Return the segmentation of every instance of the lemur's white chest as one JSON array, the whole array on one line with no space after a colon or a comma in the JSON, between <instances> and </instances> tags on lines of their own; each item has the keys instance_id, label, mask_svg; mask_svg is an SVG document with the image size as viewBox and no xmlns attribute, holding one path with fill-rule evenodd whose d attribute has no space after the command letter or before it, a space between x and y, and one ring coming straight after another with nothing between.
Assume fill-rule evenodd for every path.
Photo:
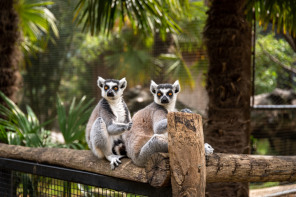
<instances>
[{"instance_id":1,"label":"lemur's white chest","mask_svg":"<svg viewBox=\"0 0 296 197\"><path fill-rule=\"evenodd\" d=\"M112 111L116 118L116 122L120 123L124 123L124 122L126 118L126 113L123 101L121 100L119 100L119 101L111 103L109 103L110 105L110 107Z\"/></svg>"}]
</instances>

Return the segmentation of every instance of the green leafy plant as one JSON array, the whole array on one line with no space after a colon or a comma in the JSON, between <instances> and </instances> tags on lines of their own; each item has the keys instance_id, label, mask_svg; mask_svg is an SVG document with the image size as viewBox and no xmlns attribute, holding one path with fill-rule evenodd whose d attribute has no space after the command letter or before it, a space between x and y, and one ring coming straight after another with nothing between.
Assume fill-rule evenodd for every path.
<instances>
[{"instance_id":1,"label":"green leafy plant","mask_svg":"<svg viewBox=\"0 0 296 197\"><path fill-rule=\"evenodd\" d=\"M43 147L47 144L49 136L49 131L45 130L43 127L51 121L51 120L41 124L35 114L29 106L26 107L27 115L12 101L1 92L0 93L0 98L5 101L5 105L0 105L0 140L6 143L16 145L22 145L32 147Z\"/></svg>"},{"instance_id":2,"label":"green leafy plant","mask_svg":"<svg viewBox=\"0 0 296 197\"><path fill-rule=\"evenodd\" d=\"M58 96L56 105L57 107L57 115L59 126L65 142L65 144L61 144L57 145L60 147L64 147L76 149L84 149L83 141L84 139L84 133L88 119L93 109L89 106L91 106L94 100L94 99L87 101L85 95L76 105L76 98L73 98L70 106L68 112L60 97Z\"/></svg>"},{"instance_id":3,"label":"green leafy plant","mask_svg":"<svg viewBox=\"0 0 296 197\"><path fill-rule=\"evenodd\" d=\"M256 61L255 84L255 93L258 94L270 92L276 88L284 88L289 87L295 90L295 88L291 85L295 83L294 70L294 63L296 59L296 54L285 40L280 38L276 38L274 33L270 33L264 36L259 34L257 37L256 48ZM280 80L284 78L286 80Z\"/></svg>"},{"instance_id":4,"label":"green leafy plant","mask_svg":"<svg viewBox=\"0 0 296 197\"><path fill-rule=\"evenodd\" d=\"M21 0L15 4L15 9L19 15L20 21L20 25L22 33L24 37L22 44L23 52L28 53L40 51L46 46L47 39L49 38L43 35L50 33L48 32L51 30L57 38L59 34L56 24L56 19L52 12L46 7L53 5L53 1L47 1L43 2L41 1L37 2L36 0ZM38 44L37 43L38 41L42 41Z\"/></svg>"}]
</instances>

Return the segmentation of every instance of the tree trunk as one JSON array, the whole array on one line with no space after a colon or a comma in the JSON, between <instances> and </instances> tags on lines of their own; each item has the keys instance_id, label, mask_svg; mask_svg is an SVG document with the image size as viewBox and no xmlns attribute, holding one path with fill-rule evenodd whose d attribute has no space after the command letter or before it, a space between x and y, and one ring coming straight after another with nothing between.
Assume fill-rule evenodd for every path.
<instances>
[{"instance_id":1,"label":"tree trunk","mask_svg":"<svg viewBox=\"0 0 296 197\"><path fill-rule=\"evenodd\" d=\"M207 83L207 89L209 97L208 116L208 120L205 129L205 141L212 145L216 152L227 153L249 153L250 117L251 74L251 29L244 16L244 8L246 0L213 0L208 11L208 17L204 31L205 42L207 47L209 61L209 65ZM207 196L248 196L248 184L238 183L216 183L207 185Z\"/></svg>"},{"instance_id":2,"label":"tree trunk","mask_svg":"<svg viewBox=\"0 0 296 197\"><path fill-rule=\"evenodd\" d=\"M7 96L15 102L16 102L17 98L16 94L19 88L21 81L21 76L18 70L18 66L21 56L18 44L20 36L18 25L18 17L13 7L14 1L10 0L0 0L0 90ZM0 104L3 104L3 102L0 98Z\"/></svg>"}]
</instances>

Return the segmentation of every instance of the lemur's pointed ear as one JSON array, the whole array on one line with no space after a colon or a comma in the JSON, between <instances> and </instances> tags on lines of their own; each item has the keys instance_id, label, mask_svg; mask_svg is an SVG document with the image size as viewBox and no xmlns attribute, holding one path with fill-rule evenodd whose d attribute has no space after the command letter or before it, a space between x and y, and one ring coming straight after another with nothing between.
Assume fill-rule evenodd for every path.
<instances>
[{"instance_id":1,"label":"lemur's pointed ear","mask_svg":"<svg viewBox=\"0 0 296 197\"><path fill-rule=\"evenodd\" d=\"M123 78L119 81L119 85L120 89L125 89L127 85L127 82L125 77Z\"/></svg>"},{"instance_id":2,"label":"lemur's pointed ear","mask_svg":"<svg viewBox=\"0 0 296 197\"><path fill-rule=\"evenodd\" d=\"M152 94L155 94L156 93L156 89L158 85L152 80L151 81L150 90Z\"/></svg>"},{"instance_id":3,"label":"lemur's pointed ear","mask_svg":"<svg viewBox=\"0 0 296 197\"><path fill-rule=\"evenodd\" d=\"M181 89L180 90L179 80L176 80L173 85L174 91L175 93L179 93Z\"/></svg>"},{"instance_id":4,"label":"lemur's pointed ear","mask_svg":"<svg viewBox=\"0 0 296 197\"><path fill-rule=\"evenodd\" d=\"M103 80L103 78L99 76L97 82L97 84L99 88L103 88L105 80L104 78Z\"/></svg>"}]
</instances>

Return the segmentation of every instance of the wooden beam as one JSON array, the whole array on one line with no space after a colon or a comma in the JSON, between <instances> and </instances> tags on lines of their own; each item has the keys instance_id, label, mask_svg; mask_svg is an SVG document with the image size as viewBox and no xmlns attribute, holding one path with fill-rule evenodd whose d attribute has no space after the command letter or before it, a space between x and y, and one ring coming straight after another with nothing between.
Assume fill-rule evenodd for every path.
<instances>
[{"instance_id":1,"label":"wooden beam","mask_svg":"<svg viewBox=\"0 0 296 197\"><path fill-rule=\"evenodd\" d=\"M167 154L162 153L154 155L152 158L158 157L156 159L152 159L147 163L151 163L150 167L140 168L132 164L131 160L127 158L122 159L122 163L119 167L112 171L109 163L106 159L99 160L88 150L78 150L58 148L33 148L3 144L0 143L0 157L16 159L65 167L80 170L92 172L109 176L145 183L149 183L156 187L161 187L169 184L170 176L169 158ZM296 156L275 156L232 154L227 154L217 153L206 157L206 178L207 182L257 182L280 181L288 181L292 182L296 181ZM159 176L160 172L164 176Z\"/></svg>"},{"instance_id":2,"label":"wooden beam","mask_svg":"<svg viewBox=\"0 0 296 197\"><path fill-rule=\"evenodd\" d=\"M0 144L0 157L11 158L16 159L36 162L38 163L54 165L96 173L109 176L135 181L139 182L148 183L146 176L145 168L141 168L134 165L131 160L126 158L122 159L122 164L114 170L111 170L110 166L110 162L105 159L100 160L92 154L91 150L77 150L62 148L33 148L3 144Z\"/></svg>"},{"instance_id":3,"label":"wooden beam","mask_svg":"<svg viewBox=\"0 0 296 197\"><path fill-rule=\"evenodd\" d=\"M219 182L278 182L283 181L296 182L296 156L273 156L257 155L235 154L229 154L217 153L212 155L206 156L206 182L210 183ZM163 163L168 162L169 158L164 154L158 154L158 160L161 160ZM169 165L166 169L162 168L161 170L163 174L170 171Z\"/></svg>"},{"instance_id":4,"label":"wooden beam","mask_svg":"<svg viewBox=\"0 0 296 197\"><path fill-rule=\"evenodd\" d=\"M171 172L171 177L172 191L173 197L181 196L194 197L198 197L205 196L206 178L205 154L204 145L203 131L202 126L202 119L200 115L195 114L176 112L168 114L168 127L169 157Z\"/></svg>"},{"instance_id":5,"label":"wooden beam","mask_svg":"<svg viewBox=\"0 0 296 197\"><path fill-rule=\"evenodd\" d=\"M227 154L214 154L206 158L207 174L207 182L254 182L285 181L289 181L291 182L296 181L296 156L269 156L259 155Z\"/></svg>"}]
</instances>

